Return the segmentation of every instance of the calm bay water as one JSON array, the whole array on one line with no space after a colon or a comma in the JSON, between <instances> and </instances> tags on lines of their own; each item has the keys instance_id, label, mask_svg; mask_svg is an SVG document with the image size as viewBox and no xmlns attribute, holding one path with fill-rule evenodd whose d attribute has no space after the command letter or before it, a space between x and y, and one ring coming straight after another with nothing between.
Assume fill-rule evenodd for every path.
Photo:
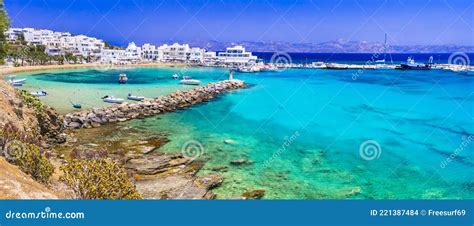
<instances>
[{"instance_id":1,"label":"calm bay water","mask_svg":"<svg viewBox=\"0 0 474 226\"><path fill-rule=\"evenodd\" d=\"M265 198L276 199L473 199L474 142L469 138L474 132L474 99L473 92L474 78L439 70L425 71L367 70L360 74L356 80L351 79L355 70L333 71L329 70L292 69L274 73L235 74L236 78L244 80L253 86L247 89L235 91L222 96L213 101L182 111L121 123L125 127L132 127L144 134L167 133L171 141L159 150L167 152L180 152L183 144L191 140L199 141L203 146L202 157L209 160L200 174L210 173L212 168L219 166L227 166L229 171L221 173L225 178L223 185L215 190L219 198L231 198L249 190L266 189ZM54 71L41 73L35 75L23 74L17 77L28 77L28 82L23 88L29 90L44 89L50 93L43 101L64 112L73 111L69 101L80 102L85 106L104 106L99 97L106 95L125 96L130 92L149 97L161 96L174 91L193 88L178 85L170 76L175 73L187 74L206 83L227 78L228 70L216 68L139 68L131 69ZM360 154L360 146L364 143L374 144L376 155ZM127 73L131 84L117 85L116 80L119 73ZM246 159L252 163L232 166L231 160ZM448 158L448 164L442 164Z\"/></svg>"}]
</instances>

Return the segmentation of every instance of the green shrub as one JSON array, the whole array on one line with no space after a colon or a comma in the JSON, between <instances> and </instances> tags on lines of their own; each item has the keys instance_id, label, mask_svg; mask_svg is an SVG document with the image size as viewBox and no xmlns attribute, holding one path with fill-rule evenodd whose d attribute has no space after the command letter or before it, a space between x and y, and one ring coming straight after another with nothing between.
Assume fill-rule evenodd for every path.
<instances>
[{"instance_id":1,"label":"green shrub","mask_svg":"<svg viewBox=\"0 0 474 226\"><path fill-rule=\"evenodd\" d=\"M126 170L116 163L115 162L102 159L84 160L79 160L73 159L72 161L60 168L65 173L59 178L62 181L72 189L80 199L140 199L143 197L136 189L132 181L128 178Z\"/></svg>"},{"instance_id":2,"label":"green shrub","mask_svg":"<svg viewBox=\"0 0 474 226\"><path fill-rule=\"evenodd\" d=\"M28 107L33 108L36 114L40 114L43 112L44 108L44 104L40 101L38 97L33 96L27 92L23 90L20 93L21 99L25 102Z\"/></svg>"},{"instance_id":3,"label":"green shrub","mask_svg":"<svg viewBox=\"0 0 474 226\"><path fill-rule=\"evenodd\" d=\"M54 167L53 166L45 155L41 153L39 146L39 140L22 132L11 122L7 122L0 130L0 153L5 156L7 160L11 163L19 166L22 171L32 176L36 180L46 184L54 171Z\"/></svg>"},{"instance_id":4,"label":"green shrub","mask_svg":"<svg viewBox=\"0 0 474 226\"><path fill-rule=\"evenodd\" d=\"M22 150L23 151L11 152L10 153L9 161L18 166L24 172L32 176L36 180L42 183L47 184L50 178L54 171L54 167L45 155L41 153L40 149L37 145L25 143L18 142L16 146L21 146Z\"/></svg>"}]
</instances>

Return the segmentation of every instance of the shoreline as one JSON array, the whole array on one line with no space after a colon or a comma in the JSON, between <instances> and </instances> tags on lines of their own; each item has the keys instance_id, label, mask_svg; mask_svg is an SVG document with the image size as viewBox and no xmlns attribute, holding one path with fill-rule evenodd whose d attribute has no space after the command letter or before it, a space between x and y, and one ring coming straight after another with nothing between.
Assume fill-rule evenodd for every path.
<instances>
[{"instance_id":1,"label":"shoreline","mask_svg":"<svg viewBox=\"0 0 474 226\"><path fill-rule=\"evenodd\" d=\"M150 63L144 63L125 65L112 65L95 63L77 64L52 65L46 65L24 66L16 67L4 66L0 66L0 76L4 76L9 74L27 72L41 71L56 70L76 69L89 68L95 68L103 70L114 68L124 68L131 67L135 68L144 67L183 67L187 65L183 63L168 63L152 62Z\"/></svg>"},{"instance_id":2,"label":"shoreline","mask_svg":"<svg viewBox=\"0 0 474 226\"><path fill-rule=\"evenodd\" d=\"M172 67L176 67L197 66L195 65L189 65L185 63L173 63L151 62L143 62L143 63L123 65L116 65L95 63L77 64L51 65L19 66L21 67L4 66L0 66L0 77L11 74L27 72L44 71L57 70L78 69L95 68L99 70L106 70L116 68L149 68ZM387 65L386 68L377 68L375 63L366 64L356 64L338 63L336 62L332 64L343 68L340 69L359 70L364 70L389 69L394 70L396 65ZM432 67L432 69L438 69L450 70L456 72L463 70L474 70L474 66L467 65L441 64L437 64ZM311 66L298 64L292 63L294 64L280 66L278 65L273 65L280 68L303 69L314 69L335 70L332 68L328 68L325 66ZM214 67L212 66L203 66L206 67Z\"/></svg>"}]
</instances>

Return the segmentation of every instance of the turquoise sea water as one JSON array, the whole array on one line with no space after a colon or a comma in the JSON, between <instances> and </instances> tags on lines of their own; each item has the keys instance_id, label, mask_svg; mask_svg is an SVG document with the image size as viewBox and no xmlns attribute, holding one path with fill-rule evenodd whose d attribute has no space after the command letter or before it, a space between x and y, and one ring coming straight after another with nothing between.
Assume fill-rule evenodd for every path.
<instances>
[{"instance_id":1,"label":"turquoise sea water","mask_svg":"<svg viewBox=\"0 0 474 226\"><path fill-rule=\"evenodd\" d=\"M201 158L209 160L200 174L210 173L215 166L228 166L227 172L220 172L225 178L223 185L215 190L219 198L230 198L255 189L265 189L267 199L472 199L474 187L474 136L474 99L473 92L474 78L440 70L424 71L368 70L359 73L355 70L331 70L294 69L273 73L235 74L236 78L244 80L253 86L247 89L238 90L219 97L213 101L185 110L149 118L121 123L127 127L132 127L144 134L167 133L171 141L159 150L169 152L180 152L187 141L193 140L202 144ZM33 76L19 73L18 78L27 77L29 82L22 89L32 90L45 89L51 94L43 100L63 112L73 111L69 101L80 102L86 106L104 106L99 97L109 94L125 97L128 92L149 97L163 95L179 89L193 88L178 85L170 76L175 73L187 74L206 83L227 78L229 71L219 68L141 68L100 71L86 69L37 73ZM118 73L126 72L130 79L130 84L119 86L116 82ZM231 160L246 159L251 163L233 166Z\"/></svg>"}]
</instances>

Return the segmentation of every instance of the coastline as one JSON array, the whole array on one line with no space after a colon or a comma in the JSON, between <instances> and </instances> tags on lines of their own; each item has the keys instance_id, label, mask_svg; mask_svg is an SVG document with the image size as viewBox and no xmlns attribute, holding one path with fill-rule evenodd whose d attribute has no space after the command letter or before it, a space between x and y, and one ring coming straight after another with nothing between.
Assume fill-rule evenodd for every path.
<instances>
[{"instance_id":1,"label":"coastline","mask_svg":"<svg viewBox=\"0 0 474 226\"><path fill-rule=\"evenodd\" d=\"M181 63L169 63L153 62L148 63L144 63L125 65L110 65L97 63L75 64L53 65L44 65L26 66L14 67L4 66L0 66L0 76L16 73L27 72L39 71L58 70L72 69L93 68L104 69L115 68L134 67L132 68L141 67L171 67L169 66L178 67L183 67L187 64Z\"/></svg>"},{"instance_id":2,"label":"coastline","mask_svg":"<svg viewBox=\"0 0 474 226\"><path fill-rule=\"evenodd\" d=\"M17 67L0 65L0 77L3 76L18 73L27 72L42 71L59 70L76 69L95 68L99 70L105 70L115 68L142 68L179 67L190 66L185 63L174 63L152 62L142 62L142 63L122 65L94 63L76 64L52 65L46 65L24 66ZM394 70L396 65L386 65L382 68L379 68L373 61L368 61L363 64L331 63L333 65L339 67L341 69L364 70L390 69ZM431 69L439 69L450 70L456 72L464 70L474 70L474 66L468 65L444 64L435 64ZM326 65L322 66L317 66L305 65L294 63L283 65L274 65L274 66L285 69L321 69L332 70L335 68L327 68Z\"/></svg>"}]
</instances>

